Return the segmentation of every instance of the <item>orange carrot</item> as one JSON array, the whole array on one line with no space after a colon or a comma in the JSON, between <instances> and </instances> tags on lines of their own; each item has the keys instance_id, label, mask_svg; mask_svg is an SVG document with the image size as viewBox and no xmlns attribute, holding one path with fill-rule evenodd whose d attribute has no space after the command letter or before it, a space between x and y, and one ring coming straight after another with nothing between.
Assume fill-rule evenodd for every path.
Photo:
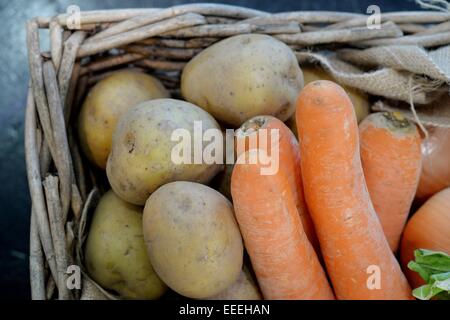
<instances>
[{"instance_id":1,"label":"orange carrot","mask_svg":"<svg viewBox=\"0 0 450 320\"><path fill-rule=\"evenodd\" d=\"M231 190L236 217L261 290L265 299L335 299L323 269L304 231L296 205L296 201L291 182L283 170L278 170L274 175L261 175L261 168L266 167L258 160L256 164L240 163L244 159L248 159L258 153L258 149L252 149L242 154L235 165L232 175ZM285 157L286 153L280 153L280 166L293 159Z\"/></svg>"},{"instance_id":2,"label":"orange carrot","mask_svg":"<svg viewBox=\"0 0 450 320\"><path fill-rule=\"evenodd\" d=\"M417 189L421 168L421 137L415 125L398 113L382 112L384 113L374 113L365 118L359 127L360 135L361 159L368 190L374 207L392 251L396 252L399 244L400 238L408 216Z\"/></svg>"},{"instance_id":3,"label":"orange carrot","mask_svg":"<svg viewBox=\"0 0 450 320\"><path fill-rule=\"evenodd\" d=\"M425 249L444 252L450 255L450 187L439 192L428 199L412 217L407 224L402 237L400 252L402 265L405 272L411 285L415 288L425 283L423 279L415 272L411 271L407 266L410 261L414 259L414 250L419 249Z\"/></svg>"},{"instance_id":4,"label":"orange carrot","mask_svg":"<svg viewBox=\"0 0 450 320\"><path fill-rule=\"evenodd\" d=\"M315 81L306 86L300 94L297 101L296 118L300 144L302 172L306 199L316 230L325 263L338 299L412 299L410 288L395 258L383 233L382 228L371 203L364 178L360 157L358 127L352 103L343 89L332 81Z\"/></svg>"},{"instance_id":5,"label":"orange carrot","mask_svg":"<svg viewBox=\"0 0 450 320\"><path fill-rule=\"evenodd\" d=\"M300 156L298 142L295 136L289 128L280 120L272 116L265 115L254 117L245 122L236 132L236 147L244 146L243 150L237 150L238 156L240 152L249 150L250 146L250 139L255 139L257 148L265 150L270 156L271 153L269 140L268 143L262 143L258 140L259 130L268 130L276 129L279 133L278 145L279 145L280 158L289 159L280 164L280 168L288 178L291 185L290 189L294 192L294 196L296 200L296 206L302 222L303 228L309 240L318 254L320 254L320 250L312 221L307 209L304 197L303 185L301 175Z\"/></svg>"}]
</instances>

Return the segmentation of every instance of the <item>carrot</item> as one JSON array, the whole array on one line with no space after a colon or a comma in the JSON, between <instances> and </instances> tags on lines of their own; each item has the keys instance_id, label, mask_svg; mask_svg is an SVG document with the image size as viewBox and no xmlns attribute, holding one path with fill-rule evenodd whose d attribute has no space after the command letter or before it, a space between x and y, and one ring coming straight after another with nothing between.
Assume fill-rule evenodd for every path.
<instances>
[{"instance_id":1,"label":"carrot","mask_svg":"<svg viewBox=\"0 0 450 320\"><path fill-rule=\"evenodd\" d=\"M361 155L363 169L370 197L392 251L396 252L399 244L400 238L408 216L417 188L421 167L421 137L415 125L398 113L382 112L384 113L374 113L365 118L359 126Z\"/></svg>"},{"instance_id":2,"label":"carrot","mask_svg":"<svg viewBox=\"0 0 450 320\"><path fill-rule=\"evenodd\" d=\"M317 254L320 254L320 250L312 221L307 209L304 197L303 186L301 175L300 157L298 141L290 129L280 120L272 116L264 115L254 117L245 122L235 133L237 149L242 145L244 150L236 150L238 157L240 152L249 150L250 146L250 139L255 139L256 145L259 149L264 149L270 156L271 152L271 143L261 143L258 138L259 133L261 129L268 131L274 129L278 130L279 134L278 146L279 145L280 158L287 159L278 169L283 170L288 179L296 201L296 206L302 222L303 228L309 240L313 246Z\"/></svg>"},{"instance_id":3,"label":"carrot","mask_svg":"<svg viewBox=\"0 0 450 320\"><path fill-rule=\"evenodd\" d=\"M330 81L315 81L306 86L299 95L296 108L296 118L300 144L302 172L306 200L313 220L326 266L338 299L412 299L410 288L395 258L383 233L381 225L373 208L367 189L360 160L358 127L354 110L350 99L341 87Z\"/></svg>"},{"instance_id":4,"label":"carrot","mask_svg":"<svg viewBox=\"0 0 450 320\"><path fill-rule=\"evenodd\" d=\"M425 200L434 194L450 186L450 128L444 128L437 127L433 128L428 128L429 134L428 138L424 139L422 143L422 161L423 159L422 171L416 196L419 200Z\"/></svg>"},{"instance_id":5,"label":"carrot","mask_svg":"<svg viewBox=\"0 0 450 320\"><path fill-rule=\"evenodd\" d=\"M410 283L414 288L425 283L418 274L408 269L407 266L410 261L414 259L414 251L417 249L424 249L444 252L450 255L450 188L447 188L434 195L423 204L407 223L402 238L400 252L402 266Z\"/></svg>"},{"instance_id":6,"label":"carrot","mask_svg":"<svg viewBox=\"0 0 450 320\"><path fill-rule=\"evenodd\" d=\"M263 295L265 299L335 299L323 269L303 229L297 209L295 196L289 179L284 170L278 170L274 175L262 175L260 169L264 167L259 160L254 164L249 164L248 160L242 164L243 159L248 159L258 153L258 149L252 149L240 155L233 171L231 182L231 190L236 217L257 279ZM280 166L292 160L280 151Z\"/></svg>"}]
</instances>

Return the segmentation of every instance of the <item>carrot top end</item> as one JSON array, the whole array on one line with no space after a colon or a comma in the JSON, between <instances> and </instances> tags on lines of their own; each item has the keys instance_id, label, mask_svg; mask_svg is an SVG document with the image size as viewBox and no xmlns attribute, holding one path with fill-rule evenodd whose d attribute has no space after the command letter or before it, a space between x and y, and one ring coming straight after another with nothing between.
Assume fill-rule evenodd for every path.
<instances>
[{"instance_id":1,"label":"carrot top end","mask_svg":"<svg viewBox=\"0 0 450 320\"><path fill-rule=\"evenodd\" d=\"M411 133L415 128L411 121L410 121L406 118L399 112L383 112L382 115L388 128L392 131L395 132Z\"/></svg>"}]
</instances>

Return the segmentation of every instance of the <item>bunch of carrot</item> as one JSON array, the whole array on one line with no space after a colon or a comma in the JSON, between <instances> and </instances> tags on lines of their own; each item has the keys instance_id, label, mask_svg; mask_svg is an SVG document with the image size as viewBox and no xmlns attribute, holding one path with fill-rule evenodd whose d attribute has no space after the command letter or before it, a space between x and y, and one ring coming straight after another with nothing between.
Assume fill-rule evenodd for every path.
<instances>
[{"instance_id":1,"label":"bunch of carrot","mask_svg":"<svg viewBox=\"0 0 450 320\"><path fill-rule=\"evenodd\" d=\"M231 191L237 220L263 295L267 299L412 299L411 288L395 256L417 189L422 168L421 138L416 126L397 113L375 113L370 115L358 126L353 106L345 91L332 81L316 81L306 86L300 93L297 101L296 118L299 143L282 121L269 116L260 116L246 122L236 134L236 139L245 147L234 168L231 181ZM279 170L270 175L261 175L264 163L247 161L262 149L269 154L275 150L279 151ZM251 145L247 141L263 129L267 129L268 144Z\"/></svg>"}]
</instances>

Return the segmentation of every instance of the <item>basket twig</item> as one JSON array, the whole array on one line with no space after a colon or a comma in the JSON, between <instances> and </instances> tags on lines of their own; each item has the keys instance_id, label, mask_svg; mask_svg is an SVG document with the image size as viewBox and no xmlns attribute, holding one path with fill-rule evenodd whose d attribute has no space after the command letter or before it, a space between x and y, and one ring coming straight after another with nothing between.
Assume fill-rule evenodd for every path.
<instances>
[{"instance_id":1,"label":"basket twig","mask_svg":"<svg viewBox=\"0 0 450 320\"><path fill-rule=\"evenodd\" d=\"M58 186L58 178L49 174L46 178L43 183L44 188L47 201L50 225L55 252L57 270L58 272L56 282L58 289L58 298L62 300L66 300L71 298L71 294L66 284L67 278L66 270L68 265L67 260L66 244L62 209L61 207Z\"/></svg>"},{"instance_id":2,"label":"basket twig","mask_svg":"<svg viewBox=\"0 0 450 320\"><path fill-rule=\"evenodd\" d=\"M34 300L45 300L46 298L45 282L44 267L44 259L42 250L41 243L39 236L38 226L36 214L32 208L31 212L30 233L30 258L29 256L30 272L31 298Z\"/></svg>"},{"instance_id":3,"label":"basket twig","mask_svg":"<svg viewBox=\"0 0 450 320\"><path fill-rule=\"evenodd\" d=\"M179 62L167 61L148 59L144 59L135 62L135 65L143 67L147 69L167 70L169 71L178 70L182 70L186 64L186 62Z\"/></svg>"},{"instance_id":4,"label":"basket twig","mask_svg":"<svg viewBox=\"0 0 450 320\"><path fill-rule=\"evenodd\" d=\"M47 141L50 150L53 155L55 153L55 149L54 145L47 100L45 93L43 75L43 64L40 52L39 45L38 24L33 20L27 24L27 36L28 52L29 66L34 99L35 101L44 135Z\"/></svg>"},{"instance_id":5,"label":"basket twig","mask_svg":"<svg viewBox=\"0 0 450 320\"><path fill-rule=\"evenodd\" d=\"M142 54L130 53L120 55L107 57L92 62L82 67L80 72L80 76L86 75L86 74L99 71L113 67L129 63L143 58Z\"/></svg>"},{"instance_id":6,"label":"basket twig","mask_svg":"<svg viewBox=\"0 0 450 320\"><path fill-rule=\"evenodd\" d=\"M63 29L56 19L51 21L49 26L50 36L51 56L56 70L58 70L60 65L61 61L63 46Z\"/></svg>"},{"instance_id":7,"label":"basket twig","mask_svg":"<svg viewBox=\"0 0 450 320\"><path fill-rule=\"evenodd\" d=\"M132 53L139 54L146 57L150 56L154 57L158 57L167 59L182 60L189 60L203 49L193 49L175 48L171 48L152 46L130 45L125 48L126 51Z\"/></svg>"},{"instance_id":8,"label":"basket twig","mask_svg":"<svg viewBox=\"0 0 450 320\"><path fill-rule=\"evenodd\" d=\"M61 66L58 73L58 81L61 98L62 101L66 101L66 98L69 85L78 50L81 44L84 40L87 34L83 31L77 31L70 36L65 43Z\"/></svg>"},{"instance_id":9,"label":"basket twig","mask_svg":"<svg viewBox=\"0 0 450 320\"><path fill-rule=\"evenodd\" d=\"M72 108L73 108L76 91L77 83L80 76L81 68L80 63L75 63L72 69L72 73L70 78L66 96L63 110L64 114L65 123L67 128L69 127L69 120L72 113Z\"/></svg>"},{"instance_id":10,"label":"basket twig","mask_svg":"<svg viewBox=\"0 0 450 320\"><path fill-rule=\"evenodd\" d=\"M73 169L72 168L70 152L68 143L64 117L63 113L62 104L59 93L54 67L51 61L44 62L43 72L50 113L52 127L53 141L57 146L52 154L53 159L57 168L58 174L60 178L60 191L63 216L63 221L66 221L69 210L70 204L72 181L73 177L72 173Z\"/></svg>"},{"instance_id":11,"label":"basket twig","mask_svg":"<svg viewBox=\"0 0 450 320\"><path fill-rule=\"evenodd\" d=\"M35 215L40 242L52 275L54 277L56 277L57 271L53 245L50 230L46 207L41 181L41 176L39 164L39 159L36 141L36 111L31 90L29 89L27 104L25 122L26 120L25 133L25 153L27 168L27 175L33 211L32 211ZM40 289L40 275L37 279L31 279L35 286L36 295L39 295ZM37 244L30 245L30 247L36 248ZM36 236L30 238L34 241Z\"/></svg>"},{"instance_id":12,"label":"basket twig","mask_svg":"<svg viewBox=\"0 0 450 320\"><path fill-rule=\"evenodd\" d=\"M78 57L82 57L98 53L99 52L126 45L143 39L161 34L165 32L182 28L207 23L204 17L200 15L192 13L189 13L165 20L130 31L115 35L96 41L86 41L78 51Z\"/></svg>"},{"instance_id":13,"label":"basket twig","mask_svg":"<svg viewBox=\"0 0 450 320\"><path fill-rule=\"evenodd\" d=\"M418 35L411 35L397 38L393 39L375 39L364 41L358 42L358 45L365 46L377 46L400 45L415 45L427 48L428 47L433 47L443 45L450 43L450 31L446 32L432 34Z\"/></svg>"},{"instance_id":14,"label":"basket twig","mask_svg":"<svg viewBox=\"0 0 450 320\"><path fill-rule=\"evenodd\" d=\"M219 38L205 37L204 38L182 39L178 39L156 38L150 38L137 42L138 45L160 46L172 48L203 48L211 45L219 40Z\"/></svg>"},{"instance_id":15,"label":"basket twig","mask_svg":"<svg viewBox=\"0 0 450 320\"><path fill-rule=\"evenodd\" d=\"M403 35L402 31L392 22L388 22L383 24L380 29L369 29L365 27L359 28L343 29L311 32L289 35L276 35L275 37L289 44L292 44L304 46L308 46L334 42L339 43L346 43L378 38L397 38Z\"/></svg>"},{"instance_id":16,"label":"basket twig","mask_svg":"<svg viewBox=\"0 0 450 320\"><path fill-rule=\"evenodd\" d=\"M417 33L415 34L418 35L423 35L439 33L443 32L450 31L450 20L432 26L424 29L424 30Z\"/></svg>"},{"instance_id":17,"label":"basket twig","mask_svg":"<svg viewBox=\"0 0 450 320\"><path fill-rule=\"evenodd\" d=\"M450 13L436 12L411 11L409 12L399 12L383 13L379 16L382 23L389 21L398 24L403 24L407 23L410 24L414 23L418 24L427 23L439 23L444 22L450 20ZM357 17L353 19L338 22L327 27L324 29L342 29L356 27L366 26L368 16L364 16Z\"/></svg>"}]
</instances>

